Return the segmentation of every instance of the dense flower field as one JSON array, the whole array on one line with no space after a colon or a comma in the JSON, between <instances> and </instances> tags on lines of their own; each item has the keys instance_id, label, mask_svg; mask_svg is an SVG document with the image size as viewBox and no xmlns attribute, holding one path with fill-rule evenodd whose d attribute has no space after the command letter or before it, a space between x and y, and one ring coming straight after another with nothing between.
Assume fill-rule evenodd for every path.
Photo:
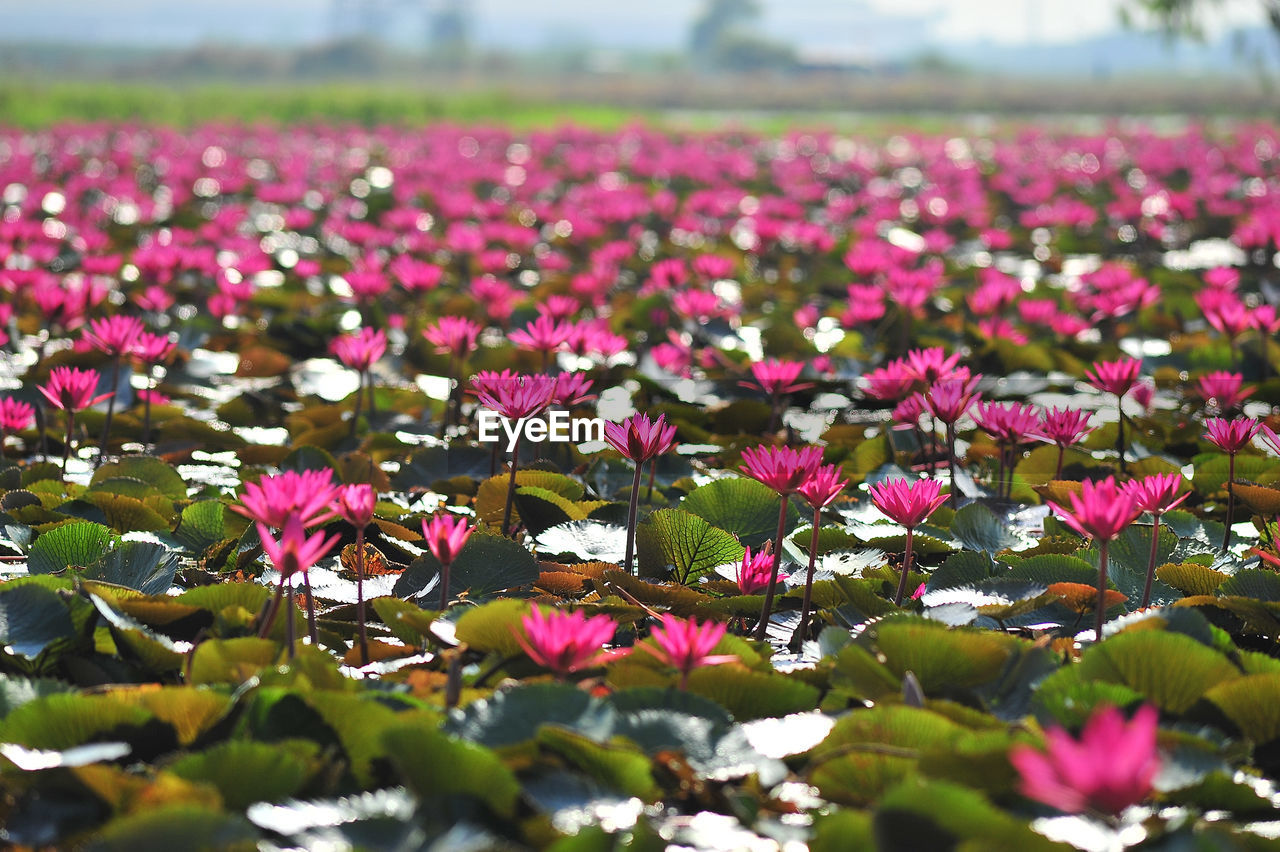
<instances>
[{"instance_id":1,"label":"dense flower field","mask_svg":"<svg viewBox=\"0 0 1280 852\"><path fill-rule=\"evenodd\" d=\"M0 314L5 392L0 402L0 837L20 847L164 848L711 849L1259 849L1280 837L1280 612L1277 247L1280 237L1280 138L1273 127L1071 135L1032 130L995 138L684 135L637 127L610 133L571 128L520 135L498 128L365 129L315 124L295 127L78 125L0 134Z\"/></svg>"}]
</instances>

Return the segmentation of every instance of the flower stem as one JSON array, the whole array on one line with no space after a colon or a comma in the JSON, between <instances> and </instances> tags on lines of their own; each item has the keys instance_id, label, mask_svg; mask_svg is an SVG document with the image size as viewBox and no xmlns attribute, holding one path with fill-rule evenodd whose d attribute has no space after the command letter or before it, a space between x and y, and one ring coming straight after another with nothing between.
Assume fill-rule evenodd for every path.
<instances>
[{"instance_id":1,"label":"flower stem","mask_svg":"<svg viewBox=\"0 0 1280 852\"><path fill-rule=\"evenodd\" d=\"M628 513L627 535L624 565L624 569L628 574L632 574L632 569L636 532L640 483L643 467L642 462L636 460Z\"/></svg>"},{"instance_id":2,"label":"flower stem","mask_svg":"<svg viewBox=\"0 0 1280 852\"><path fill-rule=\"evenodd\" d=\"M1058 444L1058 450L1057 461L1054 478L1056 480L1061 480L1066 446L1063 444Z\"/></svg>"},{"instance_id":3,"label":"flower stem","mask_svg":"<svg viewBox=\"0 0 1280 852\"><path fill-rule=\"evenodd\" d=\"M451 562L441 564L441 588L439 606L439 610L443 612L448 609L449 602L450 598L449 591L451 579Z\"/></svg>"},{"instance_id":4,"label":"flower stem","mask_svg":"<svg viewBox=\"0 0 1280 852\"><path fill-rule=\"evenodd\" d=\"M906 534L906 542L905 549L898 586L896 592L894 602L895 606L900 606L904 597L913 553L913 528L908 526Z\"/></svg>"},{"instance_id":5,"label":"flower stem","mask_svg":"<svg viewBox=\"0 0 1280 852\"><path fill-rule=\"evenodd\" d=\"M308 621L308 633L310 640L313 645L318 643L318 634L313 596L308 574L303 571L303 586L304 600L306 608Z\"/></svg>"},{"instance_id":6,"label":"flower stem","mask_svg":"<svg viewBox=\"0 0 1280 852\"><path fill-rule=\"evenodd\" d=\"M803 597L801 618L796 633L802 643L806 636L811 607L811 594L814 577L819 537L819 531L821 508L815 508L809 552L809 559L806 576L806 580Z\"/></svg>"},{"instance_id":7,"label":"flower stem","mask_svg":"<svg viewBox=\"0 0 1280 852\"><path fill-rule=\"evenodd\" d=\"M289 661L294 659L295 653L296 630L295 625L296 606L294 598L295 594L293 584L289 582L286 589L287 617L287 652ZM283 577L282 583L286 582Z\"/></svg>"},{"instance_id":8,"label":"flower stem","mask_svg":"<svg viewBox=\"0 0 1280 852\"><path fill-rule=\"evenodd\" d=\"M1096 603L1096 624L1095 641L1101 642L1106 618L1106 599L1108 555L1108 541L1099 541L1099 564L1098 589Z\"/></svg>"},{"instance_id":9,"label":"flower stem","mask_svg":"<svg viewBox=\"0 0 1280 852\"><path fill-rule=\"evenodd\" d=\"M782 543L785 530L786 514L788 498L787 494L780 494L781 502L777 529L774 541L774 558L772 566L769 586L766 593L761 615L754 638L758 640L765 640L768 622L771 614L779 572L782 554Z\"/></svg>"},{"instance_id":10,"label":"flower stem","mask_svg":"<svg viewBox=\"0 0 1280 852\"><path fill-rule=\"evenodd\" d=\"M1117 441L1117 450L1119 458L1119 465L1121 473L1127 473L1127 465L1125 456L1126 446L1124 435L1124 428L1125 416L1123 410L1123 396L1118 394L1117 399L1118 424Z\"/></svg>"},{"instance_id":11,"label":"flower stem","mask_svg":"<svg viewBox=\"0 0 1280 852\"><path fill-rule=\"evenodd\" d=\"M948 503L951 508L957 508L959 495L956 482L955 469L955 428L954 423L948 423L946 428L947 442L947 458L949 481L949 492Z\"/></svg>"},{"instance_id":12,"label":"flower stem","mask_svg":"<svg viewBox=\"0 0 1280 852\"><path fill-rule=\"evenodd\" d=\"M62 461L62 468L64 476L66 476L71 444L73 438L74 428L74 410L67 407L67 426L66 439L64 443L64 449Z\"/></svg>"},{"instance_id":13,"label":"flower stem","mask_svg":"<svg viewBox=\"0 0 1280 852\"><path fill-rule=\"evenodd\" d=\"M355 394L355 398L349 436L354 438L358 430L358 422L363 410L363 395L364 375L361 371L358 375L358 385Z\"/></svg>"},{"instance_id":14,"label":"flower stem","mask_svg":"<svg viewBox=\"0 0 1280 852\"><path fill-rule=\"evenodd\" d=\"M512 456L507 496L504 511L503 519L501 528L505 536L511 533L509 527L516 486L516 476L521 435L518 431L512 447Z\"/></svg>"},{"instance_id":15,"label":"flower stem","mask_svg":"<svg viewBox=\"0 0 1280 852\"><path fill-rule=\"evenodd\" d=\"M1229 473L1227 483L1228 498L1227 511L1223 541L1221 549L1224 553L1229 550L1231 534L1231 528L1233 524L1234 514L1234 490L1233 486L1235 461L1235 453L1229 453Z\"/></svg>"},{"instance_id":16,"label":"flower stem","mask_svg":"<svg viewBox=\"0 0 1280 852\"><path fill-rule=\"evenodd\" d=\"M369 661L367 632L365 620L365 601L363 591L365 568L364 527L359 527L356 531L356 549L357 559L356 563L357 583L357 607L358 639L362 666L367 665Z\"/></svg>"},{"instance_id":17,"label":"flower stem","mask_svg":"<svg viewBox=\"0 0 1280 852\"><path fill-rule=\"evenodd\" d=\"M278 613L283 595L284 591L284 578L282 577L280 582L264 615L258 633L258 638L265 638L270 632Z\"/></svg>"},{"instance_id":18,"label":"flower stem","mask_svg":"<svg viewBox=\"0 0 1280 852\"><path fill-rule=\"evenodd\" d=\"M144 424L142 438L144 449L144 453L149 452L150 446L152 406L152 395L154 392L155 383L151 380L150 368L148 368L148 389L144 402Z\"/></svg>"},{"instance_id":19,"label":"flower stem","mask_svg":"<svg viewBox=\"0 0 1280 852\"><path fill-rule=\"evenodd\" d=\"M1160 514L1155 513L1154 520L1151 545L1144 588L1141 603L1142 608L1149 606L1152 586L1158 552L1160 518Z\"/></svg>"},{"instance_id":20,"label":"flower stem","mask_svg":"<svg viewBox=\"0 0 1280 852\"><path fill-rule=\"evenodd\" d=\"M111 388L112 392L108 400L108 406L104 422L103 432L100 443L100 450L95 460L94 469L97 470L102 464L107 448L116 399L116 394L121 364L121 356L117 355L114 359L113 364Z\"/></svg>"},{"instance_id":21,"label":"flower stem","mask_svg":"<svg viewBox=\"0 0 1280 852\"><path fill-rule=\"evenodd\" d=\"M376 402L374 392L374 378L370 370L361 371L362 382L366 390L368 401L367 408L369 417L371 421L376 415Z\"/></svg>"}]
</instances>

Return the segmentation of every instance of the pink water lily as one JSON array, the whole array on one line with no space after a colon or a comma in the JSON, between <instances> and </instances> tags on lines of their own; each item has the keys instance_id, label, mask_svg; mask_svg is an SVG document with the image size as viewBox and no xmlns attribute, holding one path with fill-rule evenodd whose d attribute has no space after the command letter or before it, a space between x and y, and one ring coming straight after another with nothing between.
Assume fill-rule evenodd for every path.
<instances>
[{"instance_id":1,"label":"pink water lily","mask_svg":"<svg viewBox=\"0 0 1280 852\"><path fill-rule=\"evenodd\" d=\"M900 605L905 594L912 557L914 529L942 505L948 497L941 493L940 483L934 479L922 479L909 482L904 479L885 480L869 487L874 505L892 520L906 527L906 541L900 576L894 600L895 605Z\"/></svg>"},{"instance_id":2,"label":"pink water lily","mask_svg":"<svg viewBox=\"0 0 1280 852\"><path fill-rule=\"evenodd\" d=\"M1094 710L1078 740L1059 727L1050 727L1045 736L1047 751L1041 751L1027 745L1016 745L1010 753L1010 760L1020 777L1022 795L1068 813L1080 813L1090 810L1116 816L1131 805L1140 804L1152 794L1155 777L1161 765L1157 747L1158 712L1154 706L1145 704L1134 713L1132 720L1126 720L1120 710L1109 706Z\"/></svg>"},{"instance_id":3,"label":"pink water lily","mask_svg":"<svg viewBox=\"0 0 1280 852\"><path fill-rule=\"evenodd\" d=\"M1247 446L1261 430L1262 424L1254 418L1238 417L1230 420L1223 418L1211 418L1207 421L1205 438L1228 454L1229 462L1228 476L1225 484L1228 495L1228 502L1224 534L1221 550L1225 552L1229 549L1234 516L1235 496L1234 484L1236 455Z\"/></svg>"},{"instance_id":4,"label":"pink water lily","mask_svg":"<svg viewBox=\"0 0 1280 852\"><path fill-rule=\"evenodd\" d=\"M627 535L623 569L630 574L633 562L641 477L644 462L653 460L666 451L674 444L677 428L674 424L666 423L664 414L652 421L645 413L637 413L621 423L607 422L603 425L605 441L613 448L634 462L634 470L628 510Z\"/></svg>"},{"instance_id":5,"label":"pink water lily","mask_svg":"<svg viewBox=\"0 0 1280 852\"><path fill-rule=\"evenodd\" d=\"M604 650L603 646L611 640L617 628L616 622L607 615L599 615L588 618L580 611L545 610L535 605L521 620L522 631L511 629L516 641L529 657L541 667L551 670L561 681L580 669L589 668L626 655L631 649Z\"/></svg>"},{"instance_id":6,"label":"pink water lily","mask_svg":"<svg viewBox=\"0 0 1280 852\"><path fill-rule=\"evenodd\" d=\"M439 610L448 608L451 567L475 529L466 518L446 512L439 512L422 521L422 528L427 547L441 565Z\"/></svg>"},{"instance_id":7,"label":"pink water lily","mask_svg":"<svg viewBox=\"0 0 1280 852\"><path fill-rule=\"evenodd\" d=\"M715 655L711 653L726 633L726 625L718 622L699 623L696 619L683 620L669 614L662 614L661 625L651 629L652 645L642 643L635 646L680 672L680 689L687 689L689 675L694 669L737 661L736 655L730 654Z\"/></svg>"},{"instance_id":8,"label":"pink water lily","mask_svg":"<svg viewBox=\"0 0 1280 852\"><path fill-rule=\"evenodd\" d=\"M1106 603L1108 544L1136 519L1141 512L1137 500L1130 491L1120 487L1111 476L1102 481L1082 481L1080 494L1068 494L1071 506L1069 510L1052 501L1047 501L1050 508L1069 526L1081 535L1094 540L1099 548L1099 564L1095 639L1101 642L1106 616Z\"/></svg>"}]
</instances>

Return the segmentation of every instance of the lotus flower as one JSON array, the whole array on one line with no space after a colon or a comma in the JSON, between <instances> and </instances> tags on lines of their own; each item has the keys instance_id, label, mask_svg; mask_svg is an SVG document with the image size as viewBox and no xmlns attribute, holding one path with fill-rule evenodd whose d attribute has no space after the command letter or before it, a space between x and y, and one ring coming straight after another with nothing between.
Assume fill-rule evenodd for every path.
<instances>
[{"instance_id":1,"label":"lotus flower","mask_svg":"<svg viewBox=\"0 0 1280 852\"><path fill-rule=\"evenodd\" d=\"M1126 483L1124 487L1129 493L1140 511L1152 513L1153 520L1152 540L1141 606L1145 608L1149 605L1158 552L1160 516L1180 505L1190 495L1189 491L1179 496L1178 492L1185 484L1185 480L1180 473L1172 472L1152 475Z\"/></svg>"},{"instance_id":2,"label":"lotus flower","mask_svg":"<svg viewBox=\"0 0 1280 852\"><path fill-rule=\"evenodd\" d=\"M681 620L669 614L662 614L662 625L652 629L651 634L654 645L640 644L636 646L649 653L662 662L677 669L680 674L680 689L686 689L690 673L696 668L737 661L735 655L716 655L710 654L726 633L726 624L715 622L698 623L695 619Z\"/></svg>"},{"instance_id":3,"label":"lotus flower","mask_svg":"<svg viewBox=\"0 0 1280 852\"><path fill-rule=\"evenodd\" d=\"M1095 710L1077 740L1060 728L1050 728L1046 733L1047 753L1026 745L1016 745L1010 753L1010 761L1020 775L1022 795L1068 813L1080 813L1090 809L1114 816L1149 797L1160 765L1156 740L1158 713L1154 706L1145 703L1128 722L1118 709L1108 706Z\"/></svg>"},{"instance_id":4,"label":"lotus flower","mask_svg":"<svg viewBox=\"0 0 1280 852\"><path fill-rule=\"evenodd\" d=\"M607 614L587 618L581 611L567 612L556 610L546 611L535 605L521 620L524 633L511 629L516 640L529 657L537 664L554 672L559 679L565 679L572 673L625 655L630 649L603 651L603 645L613 637L618 625Z\"/></svg>"},{"instance_id":5,"label":"lotus flower","mask_svg":"<svg viewBox=\"0 0 1280 852\"><path fill-rule=\"evenodd\" d=\"M1061 409L1054 407L1042 415L1043 419L1038 429L1032 433L1034 437L1054 443L1059 449L1054 479L1061 479L1065 449L1076 444L1092 432L1094 428L1089 425L1090 416L1088 412L1071 409Z\"/></svg>"},{"instance_id":6,"label":"lotus flower","mask_svg":"<svg viewBox=\"0 0 1280 852\"><path fill-rule=\"evenodd\" d=\"M449 601L450 573L451 566L475 529L465 518L448 513L438 513L422 521L423 534L429 549L442 566L441 575L440 610L447 609Z\"/></svg>"},{"instance_id":7,"label":"lotus flower","mask_svg":"<svg viewBox=\"0 0 1280 852\"><path fill-rule=\"evenodd\" d=\"M797 635L803 642L803 637L807 635L807 627L811 606L811 596L815 570L822 508L828 505L841 493L848 483L842 476L842 469L836 465L826 465L819 468L799 489L798 493L814 510L808 563L800 623L797 629Z\"/></svg>"},{"instance_id":8,"label":"lotus flower","mask_svg":"<svg viewBox=\"0 0 1280 852\"><path fill-rule=\"evenodd\" d=\"M363 587L365 575L365 529L372 520L378 494L371 484L360 483L339 486L333 506L336 513L355 528L355 548L356 558L358 646L360 650L362 665L367 665L369 661Z\"/></svg>"},{"instance_id":9,"label":"lotus flower","mask_svg":"<svg viewBox=\"0 0 1280 852\"><path fill-rule=\"evenodd\" d=\"M1079 495L1073 493L1068 496L1073 507L1069 510L1049 500L1048 506L1070 527L1082 535L1093 539L1099 545L1099 565L1096 625L1096 640L1101 641L1105 620L1106 602L1108 544L1136 519L1141 511L1132 493L1118 486L1112 477L1099 481L1083 481Z\"/></svg>"},{"instance_id":10,"label":"lotus flower","mask_svg":"<svg viewBox=\"0 0 1280 852\"><path fill-rule=\"evenodd\" d=\"M1255 386L1244 386L1242 374L1223 371L1213 371L1197 379L1196 388L1199 394L1205 401L1207 406L1213 406L1220 412L1228 412L1239 407L1250 395L1255 390Z\"/></svg>"},{"instance_id":11,"label":"lotus flower","mask_svg":"<svg viewBox=\"0 0 1280 852\"><path fill-rule=\"evenodd\" d=\"M3 442L9 435L27 428L31 425L34 419L34 408L30 404L8 397L0 399L0 458L4 455Z\"/></svg>"},{"instance_id":12,"label":"lotus flower","mask_svg":"<svg viewBox=\"0 0 1280 852\"><path fill-rule=\"evenodd\" d=\"M810 445L798 451L787 447L770 447L748 448L742 451L744 472L778 492L781 498L777 531L774 538L774 558L770 581L767 589L760 619L756 631L756 639L763 640L766 632L781 563L782 543L785 527L788 498L817 473L822 460L822 448Z\"/></svg>"},{"instance_id":13,"label":"lotus flower","mask_svg":"<svg viewBox=\"0 0 1280 852\"><path fill-rule=\"evenodd\" d=\"M1117 398L1118 427L1117 448L1121 472L1127 470L1125 455L1127 446L1124 437L1125 418L1122 401L1124 396L1136 385L1141 371L1142 362L1126 356L1115 361L1107 362L1101 361L1093 363L1092 368L1086 370L1086 377L1092 385L1102 391L1115 394Z\"/></svg>"},{"instance_id":14,"label":"lotus flower","mask_svg":"<svg viewBox=\"0 0 1280 852\"><path fill-rule=\"evenodd\" d=\"M112 392L94 396L101 375L95 370L84 370L68 367L56 367L51 370L47 384L37 388L53 407L67 411L67 428L62 462L62 466L65 473L74 432L75 413L112 396Z\"/></svg>"},{"instance_id":15,"label":"lotus flower","mask_svg":"<svg viewBox=\"0 0 1280 852\"><path fill-rule=\"evenodd\" d=\"M290 518L296 518L305 526L314 526L325 522L335 515L333 505L339 489L332 481L332 470L326 468L321 470L287 471L277 475L261 477L257 482L246 483L240 498L240 505L230 505L232 510L268 527L281 529Z\"/></svg>"},{"instance_id":16,"label":"lotus flower","mask_svg":"<svg viewBox=\"0 0 1280 852\"><path fill-rule=\"evenodd\" d=\"M894 600L895 605L900 605L905 594L907 579L911 566L914 529L946 501L946 495L940 493L941 487L937 480L923 479L909 483L904 479L882 481L870 487L873 503L888 517L906 528L906 542L900 577Z\"/></svg>"},{"instance_id":17,"label":"lotus flower","mask_svg":"<svg viewBox=\"0 0 1280 852\"><path fill-rule=\"evenodd\" d=\"M292 514L286 520L279 538L275 538L271 529L260 521L255 525L262 544L263 551L280 573L280 584L260 630L260 636L265 636L269 632L279 607L282 592L287 589L288 611L288 651L291 659L294 653L294 626L293 585L288 579L299 573L305 577L310 568L329 551L338 540L337 536L326 537L321 530L308 537L304 528L304 522L298 514ZM312 626L312 642L316 640L313 610L308 592L308 613Z\"/></svg>"},{"instance_id":18,"label":"lotus flower","mask_svg":"<svg viewBox=\"0 0 1280 852\"><path fill-rule=\"evenodd\" d=\"M753 555L751 549L747 546L741 563L737 566L736 579L740 592L744 595L753 595L766 590L773 582L772 568L774 560L773 554L768 547ZM784 580L789 575L779 574L777 580Z\"/></svg>"},{"instance_id":19,"label":"lotus flower","mask_svg":"<svg viewBox=\"0 0 1280 852\"><path fill-rule=\"evenodd\" d=\"M1232 420L1221 418L1211 418L1206 421L1207 431L1205 437L1229 455L1229 471L1226 483L1228 494L1228 503L1223 542L1221 548L1224 553L1229 549L1231 533L1234 517L1234 473L1236 456L1260 431L1262 424L1254 418L1239 417Z\"/></svg>"},{"instance_id":20,"label":"lotus flower","mask_svg":"<svg viewBox=\"0 0 1280 852\"><path fill-rule=\"evenodd\" d=\"M643 463L650 460L667 451L673 445L677 429L674 424L666 424L664 414L652 421L644 413L637 413L621 423L606 422L604 426L605 441L617 451L634 462L634 473L628 512L627 539L624 563L624 571L631 572L633 561L641 475Z\"/></svg>"}]
</instances>

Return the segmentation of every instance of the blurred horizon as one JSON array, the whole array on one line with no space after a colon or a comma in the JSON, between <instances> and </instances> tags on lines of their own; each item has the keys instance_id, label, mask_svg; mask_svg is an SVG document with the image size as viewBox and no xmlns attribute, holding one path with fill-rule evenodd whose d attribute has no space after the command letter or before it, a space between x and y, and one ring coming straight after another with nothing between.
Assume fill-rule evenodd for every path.
<instances>
[{"instance_id":1,"label":"blurred horizon","mask_svg":"<svg viewBox=\"0 0 1280 852\"><path fill-rule=\"evenodd\" d=\"M1204 41L1170 41L1139 20L1133 28L1121 26L1121 0L750 0L651 0L647 3L609 6L590 0L562 0L548 5L506 0L279 0L266 4L244 0L197 0L177 6L152 0L50 0L41 3L9 0L0 13L0 70L54 75L65 60L66 71L146 76L151 54L189 54L201 56L207 67L216 54L307 54L313 67L332 59L335 72L342 72L342 51L382 56L384 65L413 69L415 60L431 70L480 70L492 60L527 70L608 72L753 70L878 72L940 67L980 73L1090 76L1161 74L1247 76L1278 65L1275 40L1252 1L1226 0L1206 21ZM167 76L171 67L152 68L157 77ZM280 76L289 76L285 63L277 63Z\"/></svg>"}]
</instances>

